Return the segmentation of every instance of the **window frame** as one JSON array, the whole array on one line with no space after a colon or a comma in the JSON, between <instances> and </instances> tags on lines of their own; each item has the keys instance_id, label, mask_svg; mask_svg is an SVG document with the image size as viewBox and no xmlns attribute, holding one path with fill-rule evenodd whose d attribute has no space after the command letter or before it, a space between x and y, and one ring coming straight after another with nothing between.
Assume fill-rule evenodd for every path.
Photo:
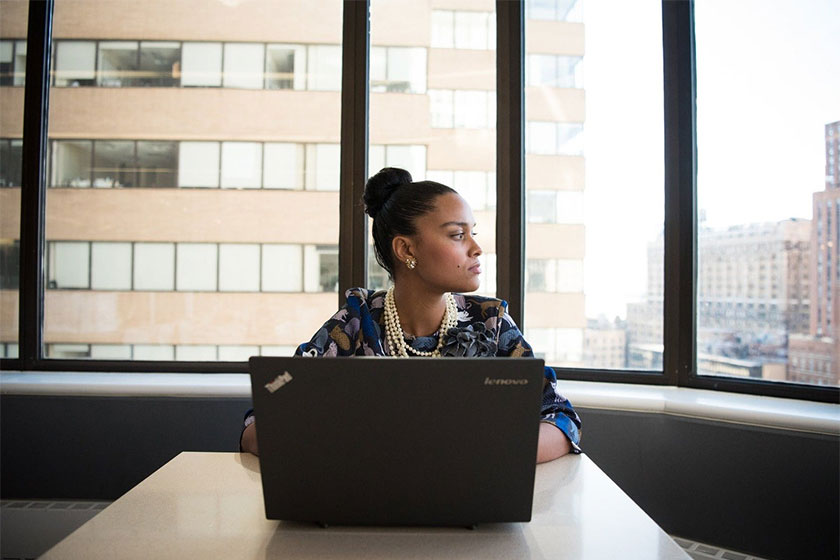
<instances>
[{"instance_id":1,"label":"window frame","mask_svg":"<svg viewBox=\"0 0 840 560\"><path fill-rule=\"evenodd\" d=\"M760 380L697 375L696 361L697 224L696 161L696 78L695 74L693 0L662 0L664 89L665 206L663 372L572 368L554 368L561 379L676 386L837 403L840 388ZM247 362L206 362L45 359L43 344L45 236L46 168L52 24L54 0L30 0L27 41L22 168L19 304L19 358L0 360L0 369L26 371L223 372L247 372ZM525 254L524 121L525 55L524 42L525 2L496 1L497 71L497 296L510 302L512 318L524 329ZM355 125L369 120L370 1L343 1L342 74L342 104L340 144L339 305L346 288L367 284L368 224L362 207L355 202L362 197L367 171L368 127Z\"/></svg>"}]
</instances>

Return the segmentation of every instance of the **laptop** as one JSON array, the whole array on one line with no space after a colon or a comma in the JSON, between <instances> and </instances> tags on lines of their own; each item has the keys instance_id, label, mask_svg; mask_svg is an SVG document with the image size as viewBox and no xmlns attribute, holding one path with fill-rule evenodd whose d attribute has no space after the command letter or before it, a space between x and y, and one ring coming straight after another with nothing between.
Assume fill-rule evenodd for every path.
<instances>
[{"instance_id":1,"label":"laptop","mask_svg":"<svg viewBox=\"0 0 840 560\"><path fill-rule=\"evenodd\" d=\"M488 358L402 359L386 357L316 358L251 357L250 369L266 518L317 523L324 525L423 526L472 526L485 523L530 521L531 517L543 383L543 360L531 358Z\"/></svg>"}]
</instances>

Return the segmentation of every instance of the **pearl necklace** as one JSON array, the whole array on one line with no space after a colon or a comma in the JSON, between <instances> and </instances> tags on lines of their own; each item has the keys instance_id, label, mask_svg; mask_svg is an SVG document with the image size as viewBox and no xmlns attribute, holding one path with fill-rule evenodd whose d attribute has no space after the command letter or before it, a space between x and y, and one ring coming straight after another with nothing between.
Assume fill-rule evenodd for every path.
<instances>
[{"instance_id":1,"label":"pearl necklace","mask_svg":"<svg viewBox=\"0 0 840 560\"><path fill-rule=\"evenodd\" d=\"M400 357L408 357L408 351L417 356L434 357L440 357L440 351L443 345L446 332L451 328L457 326L458 311L455 300L451 293L445 293L446 309L440 326L438 343L436 349L430 352L417 350L405 342L405 335L400 323L394 297L394 287L390 286L386 294L384 308L386 335L390 348L390 355Z\"/></svg>"}]
</instances>

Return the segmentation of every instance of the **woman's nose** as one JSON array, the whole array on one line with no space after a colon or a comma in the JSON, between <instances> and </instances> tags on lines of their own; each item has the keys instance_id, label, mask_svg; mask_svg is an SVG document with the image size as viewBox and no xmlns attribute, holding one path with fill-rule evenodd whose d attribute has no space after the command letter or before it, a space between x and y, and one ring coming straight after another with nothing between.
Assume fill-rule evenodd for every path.
<instances>
[{"instance_id":1,"label":"woman's nose","mask_svg":"<svg viewBox=\"0 0 840 560\"><path fill-rule=\"evenodd\" d=\"M477 256L481 255L483 252L480 246L475 240L473 237L473 246L471 252L472 255Z\"/></svg>"}]
</instances>

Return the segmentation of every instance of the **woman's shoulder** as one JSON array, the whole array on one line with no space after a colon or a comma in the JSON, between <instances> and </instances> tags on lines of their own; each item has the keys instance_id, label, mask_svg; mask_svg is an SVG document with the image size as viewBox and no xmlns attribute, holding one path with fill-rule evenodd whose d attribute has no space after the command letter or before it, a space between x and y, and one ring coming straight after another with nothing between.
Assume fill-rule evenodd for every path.
<instances>
[{"instance_id":1,"label":"woman's shoulder","mask_svg":"<svg viewBox=\"0 0 840 560\"><path fill-rule=\"evenodd\" d=\"M485 320L491 317L503 317L506 313L508 303L501 299L473 294L463 294L455 293L453 295L460 310L465 311L474 317Z\"/></svg>"},{"instance_id":2,"label":"woman's shoulder","mask_svg":"<svg viewBox=\"0 0 840 560\"><path fill-rule=\"evenodd\" d=\"M345 293L345 297L348 305L352 307L363 304L371 309L384 306L384 299L386 294L386 290L376 290L360 287L349 288Z\"/></svg>"}]
</instances>

